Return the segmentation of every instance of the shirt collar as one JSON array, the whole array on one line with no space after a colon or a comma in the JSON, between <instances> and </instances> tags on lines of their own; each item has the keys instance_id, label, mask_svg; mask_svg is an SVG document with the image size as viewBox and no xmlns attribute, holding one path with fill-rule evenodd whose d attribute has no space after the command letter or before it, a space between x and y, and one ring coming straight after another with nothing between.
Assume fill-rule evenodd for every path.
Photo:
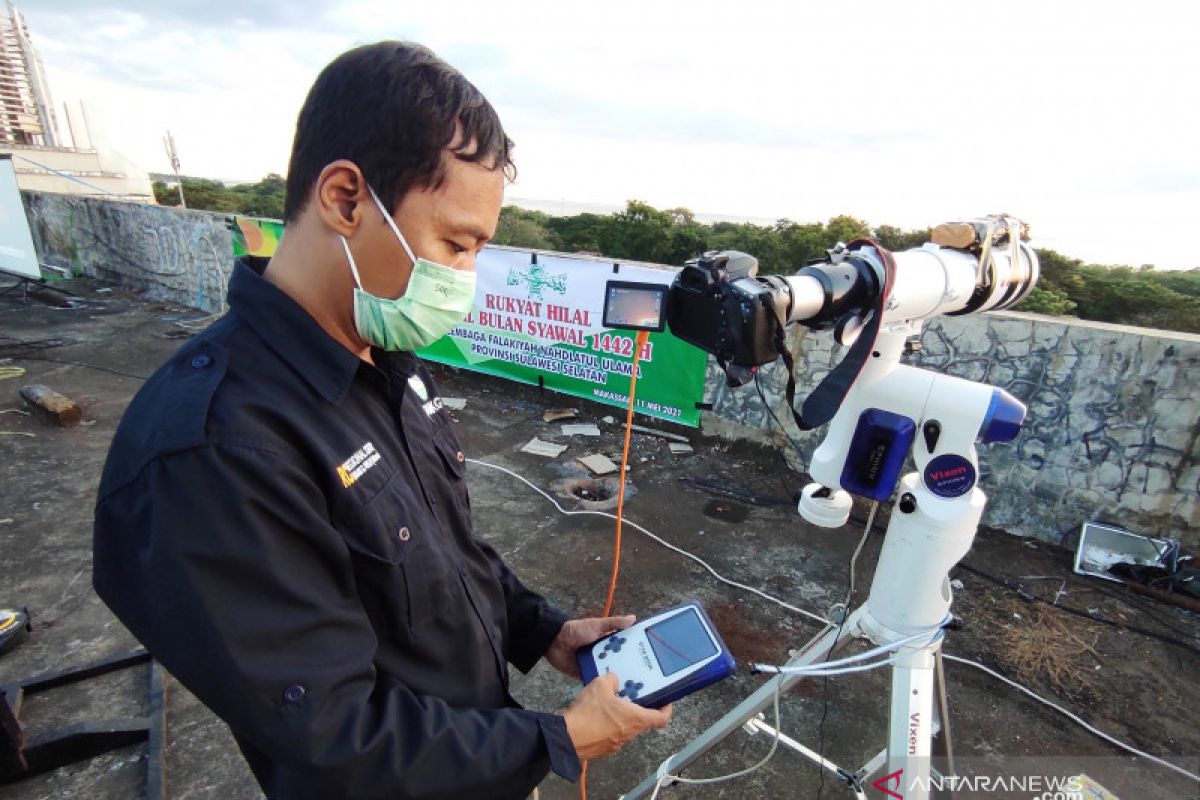
<instances>
[{"instance_id":1,"label":"shirt collar","mask_svg":"<svg viewBox=\"0 0 1200 800\"><path fill-rule=\"evenodd\" d=\"M337 404L349 388L362 361L359 357L328 335L308 313L286 293L261 276L270 259L248 256L237 260L229 285L228 303L232 310L252 328L272 350L282 358L330 403Z\"/></svg>"}]
</instances>

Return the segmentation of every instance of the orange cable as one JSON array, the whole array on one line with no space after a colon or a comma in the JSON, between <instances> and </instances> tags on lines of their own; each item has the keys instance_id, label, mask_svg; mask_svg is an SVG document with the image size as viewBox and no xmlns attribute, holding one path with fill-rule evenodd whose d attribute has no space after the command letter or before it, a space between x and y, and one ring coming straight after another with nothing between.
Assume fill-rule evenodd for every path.
<instances>
[{"instance_id":1,"label":"orange cable","mask_svg":"<svg viewBox=\"0 0 1200 800\"><path fill-rule=\"evenodd\" d=\"M628 460L630 447L632 422L635 406L635 397L638 367L641 350L648 340L648 331L639 331L635 339L635 346L631 371L629 401L626 419L625 432L619 483L614 560L604 610L601 616L608 617L612 608L620 563L622 534L623 508Z\"/></svg>"},{"instance_id":2,"label":"orange cable","mask_svg":"<svg viewBox=\"0 0 1200 800\"><path fill-rule=\"evenodd\" d=\"M645 331L640 331L636 334L630 382L630 387L619 481L614 557L605 606L601 617L609 617L612 607L619 570L622 536L623 508L628 460L631 438L631 428L635 405L636 384L641 351L648 341L649 333ZM583 761L580 779L580 790L581 800L587 800L586 781L589 762Z\"/></svg>"}]
</instances>

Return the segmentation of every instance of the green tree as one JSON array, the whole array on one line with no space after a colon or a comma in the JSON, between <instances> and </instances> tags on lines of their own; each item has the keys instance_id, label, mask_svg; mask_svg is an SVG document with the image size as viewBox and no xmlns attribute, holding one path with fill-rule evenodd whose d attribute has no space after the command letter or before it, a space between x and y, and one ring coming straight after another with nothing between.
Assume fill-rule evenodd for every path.
<instances>
[{"instance_id":1,"label":"green tree","mask_svg":"<svg viewBox=\"0 0 1200 800\"><path fill-rule=\"evenodd\" d=\"M1077 306L1062 290L1052 288L1046 289L1035 287L1027 298L1014 308L1014 310L1060 316L1070 315L1076 310Z\"/></svg>"},{"instance_id":2,"label":"green tree","mask_svg":"<svg viewBox=\"0 0 1200 800\"><path fill-rule=\"evenodd\" d=\"M830 219L826 226L826 240L831 248L838 242L849 242L858 238L871 236L871 228L867 223L847 215L840 215Z\"/></svg>"},{"instance_id":3,"label":"green tree","mask_svg":"<svg viewBox=\"0 0 1200 800\"><path fill-rule=\"evenodd\" d=\"M286 184L285 178L272 172L257 183L235 186L228 191L236 198L238 212L249 216L282 219Z\"/></svg>"},{"instance_id":4,"label":"green tree","mask_svg":"<svg viewBox=\"0 0 1200 800\"><path fill-rule=\"evenodd\" d=\"M875 228L873 238L890 251L901 251L916 248L921 246L930 240L930 230L926 229L906 231L890 225L881 225Z\"/></svg>"},{"instance_id":5,"label":"green tree","mask_svg":"<svg viewBox=\"0 0 1200 800\"><path fill-rule=\"evenodd\" d=\"M535 249L552 250L560 249L558 237L547 228L548 216L540 212L526 210L511 205L502 208L497 225L496 232L492 240L493 244Z\"/></svg>"}]
</instances>

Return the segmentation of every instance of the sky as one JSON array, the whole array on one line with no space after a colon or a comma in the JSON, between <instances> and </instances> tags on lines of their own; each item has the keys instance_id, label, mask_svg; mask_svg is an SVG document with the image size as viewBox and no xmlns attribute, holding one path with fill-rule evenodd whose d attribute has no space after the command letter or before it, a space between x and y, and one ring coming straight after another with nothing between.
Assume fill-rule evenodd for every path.
<instances>
[{"instance_id":1,"label":"sky","mask_svg":"<svg viewBox=\"0 0 1200 800\"><path fill-rule=\"evenodd\" d=\"M1192 0L949 2L890 2L877 0L516 2L357 0L26 0L18 3L45 64L63 128L62 101L84 99L90 123L106 142L150 172L170 172L161 137L172 130L184 174L242 181L285 172L297 112L314 77L327 62L351 46L389 38L422 42L463 72L493 102L516 145L518 180L507 189L510 198L620 206L630 199L729 217L811 222L846 213L869 223L914 228L1000 211L1031 222L1035 243L1090 262L1200 268L1194 243L1200 206L1200 6Z\"/></svg>"}]
</instances>

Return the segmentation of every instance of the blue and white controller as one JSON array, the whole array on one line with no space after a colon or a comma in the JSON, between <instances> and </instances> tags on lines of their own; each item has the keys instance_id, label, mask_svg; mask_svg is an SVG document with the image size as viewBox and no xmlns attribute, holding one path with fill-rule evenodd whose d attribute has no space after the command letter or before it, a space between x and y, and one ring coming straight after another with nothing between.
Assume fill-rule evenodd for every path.
<instances>
[{"instance_id":1,"label":"blue and white controller","mask_svg":"<svg viewBox=\"0 0 1200 800\"><path fill-rule=\"evenodd\" d=\"M735 670L735 661L711 621L698 602L690 601L639 621L629 628L614 633L578 650L577 657L584 685L604 674L615 673L621 681L620 696L647 708L658 708L727 677Z\"/></svg>"}]
</instances>

